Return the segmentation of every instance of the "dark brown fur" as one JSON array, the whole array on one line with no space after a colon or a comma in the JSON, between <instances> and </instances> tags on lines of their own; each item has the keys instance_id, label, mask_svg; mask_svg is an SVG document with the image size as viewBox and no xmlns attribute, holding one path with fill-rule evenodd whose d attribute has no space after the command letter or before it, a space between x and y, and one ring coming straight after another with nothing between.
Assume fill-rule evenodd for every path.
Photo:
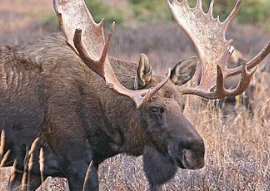
<instances>
[{"instance_id":1,"label":"dark brown fur","mask_svg":"<svg viewBox=\"0 0 270 191\"><path fill-rule=\"evenodd\" d=\"M185 118L182 113L181 96L177 86L170 81L164 86L146 106L138 110L130 99L114 92L107 87L103 79L89 69L66 43L62 35L57 33L32 43L19 45L12 48L4 47L0 48L0 128L6 131L6 140L5 151L11 148L11 154L6 164L11 165L17 158L16 174L10 185L10 189L14 189L20 185L23 168L23 162L26 152L36 137L40 138L34 154L34 164L32 172L30 191L40 186L40 175L38 159L40 148L43 147L45 154L45 165L44 176L54 176L67 177L69 182L70 190L81 190L88 165L92 160L91 174L87 184L87 190L98 190L98 180L97 176L98 166L103 160L119 153L125 153L137 156L144 154L146 176L149 180L151 190L157 190L161 189L160 185L164 183L174 176L177 167L194 169L203 167L204 153L204 144L200 136L195 129ZM111 59L112 66L120 82L129 89L133 89L138 64ZM162 80L163 76L153 75L151 80L146 87L150 87ZM156 171L157 165L164 173L163 178L156 177L149 172ZM182 160L186 160L183 165Z\"/></svg>"}]
</instances>

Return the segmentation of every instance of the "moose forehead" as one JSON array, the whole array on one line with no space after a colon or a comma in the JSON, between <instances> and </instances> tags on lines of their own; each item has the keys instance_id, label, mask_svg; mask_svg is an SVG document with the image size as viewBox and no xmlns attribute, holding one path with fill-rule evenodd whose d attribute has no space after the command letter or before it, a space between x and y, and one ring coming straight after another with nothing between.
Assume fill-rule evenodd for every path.
<instances>
[{"instance_id":1,"label":"moose forehead","mask_svg":"<svg viewBox=\"0 0 270 191\"><path fill-rule=\"evenodd\" d=\"M175 85L171 80L167 80L169 81L153 96L151 100L154 101L154 100L171 101L175 100L181 104L182 104L182 101L179 100L182 100L182 95L179 90L179 86ZM154 74L151 79L151 80L147 86L145 87L148 88L153 87L157 84L164 80L164 76Z\"/></svg>"}]
</instances>

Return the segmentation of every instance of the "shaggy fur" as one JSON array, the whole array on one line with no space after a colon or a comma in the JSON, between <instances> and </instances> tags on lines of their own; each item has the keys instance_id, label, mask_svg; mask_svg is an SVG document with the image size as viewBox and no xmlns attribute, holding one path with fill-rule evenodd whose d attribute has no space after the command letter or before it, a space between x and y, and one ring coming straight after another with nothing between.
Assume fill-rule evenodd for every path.
<instances>
[{"instance_id":1,"label":"shaggy fur","mask_svg":"<svg viewBox=\"0 0 270 191\"><path fill-rule=\"evenodd\" d=\"M185 118L182 113L182 105L181 95L176 85L170 80L142 109L137 110L134 103L129 98L115 93L106 86L104 80L88 68L67 44L62 34L56 33L31 43L18 45L12 48L6 47L0 48L0 130L4 129L6 133L5 151L10 149L11 153L6 165L12 165L13 161L17 158L16 173L10 183L10 190L20 187L25 156L35 138L40 137L34 153L34 163L31 173L31 180L30 191L35 189L41 184L38 159L40 148L44 149L44 159L45 163L44 176L52 176L67 177L71 191L82 190L83 183L88 166L92 160L91 175L87 182L87 190L98 190L98 166L104 160L119 153L125 153L136 156L144 154L145 158L144 168L152 190L157 190L161 189L160 185L172 178L175 173L177 167L194 169L202 167L204 162L204 144L202 139L195 129ZM135 76L137 76L138 64L110 59L115 73L121 83L129 89L133 89ZM149 88L161 81L164 77L153 74L150 81L143 88ZM163 176L150 175L158 170Z\"/></svg>"}]
</instances>

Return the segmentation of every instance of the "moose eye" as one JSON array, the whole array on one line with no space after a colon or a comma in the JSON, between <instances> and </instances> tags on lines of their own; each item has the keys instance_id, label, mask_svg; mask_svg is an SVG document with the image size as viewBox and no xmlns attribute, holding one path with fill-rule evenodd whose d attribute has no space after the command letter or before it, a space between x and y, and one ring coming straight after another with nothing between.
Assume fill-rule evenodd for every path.
<instances>
[{"instance_id":1,"label":"moose eye","mask_svg":"<svg viewBox=\"0 0 270 191\"><path fill-rule=\"evenodd\" d=\"M157 113L159 111L158 108L154 107L153 107L150 109L152 113Z\"/></svg>"},{"instance_id":2,"label":"moose eye","mask_svg":"<svg viewBox=\"0 0 270 191\"><path fill-rule=\"evenodd\" d=\"M164 108L162 107L151 107L150 110L152 113L159 113L160 114L164 112Z\"/></svg>"}]
</instances>

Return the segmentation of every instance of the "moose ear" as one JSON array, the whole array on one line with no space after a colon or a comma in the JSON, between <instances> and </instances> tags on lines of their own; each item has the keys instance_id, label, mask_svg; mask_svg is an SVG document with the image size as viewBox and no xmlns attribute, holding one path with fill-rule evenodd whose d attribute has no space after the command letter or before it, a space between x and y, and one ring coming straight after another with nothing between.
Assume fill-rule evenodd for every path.
<instances>
[{"instance_id":1,"label":"moose ear","mask_svg":"<svg viewBox=\"0 0 270 191\"><path fill-rule=\"evenodd\" d=\"M145 54L141 54L139 64L137 71L137 75L135 83L135 89L139 89L140 87L144 87L150 82L152 75L152 67L147 56Z\"/></svg>"},{"instance_id":2,"label":"moose ear","mask_svg":"<svg viewBox=\"0 0 270 191\"><path fill-rule=\"evenodd\" d=\"M186 83L194 76L196 69L198 61L198 58L196 57L191 57L189 58L181 61L177 64L176 65L173 69L171 73L170 79L172 80L175 85L182 85Z\"/></svg>"}]
</instances>

